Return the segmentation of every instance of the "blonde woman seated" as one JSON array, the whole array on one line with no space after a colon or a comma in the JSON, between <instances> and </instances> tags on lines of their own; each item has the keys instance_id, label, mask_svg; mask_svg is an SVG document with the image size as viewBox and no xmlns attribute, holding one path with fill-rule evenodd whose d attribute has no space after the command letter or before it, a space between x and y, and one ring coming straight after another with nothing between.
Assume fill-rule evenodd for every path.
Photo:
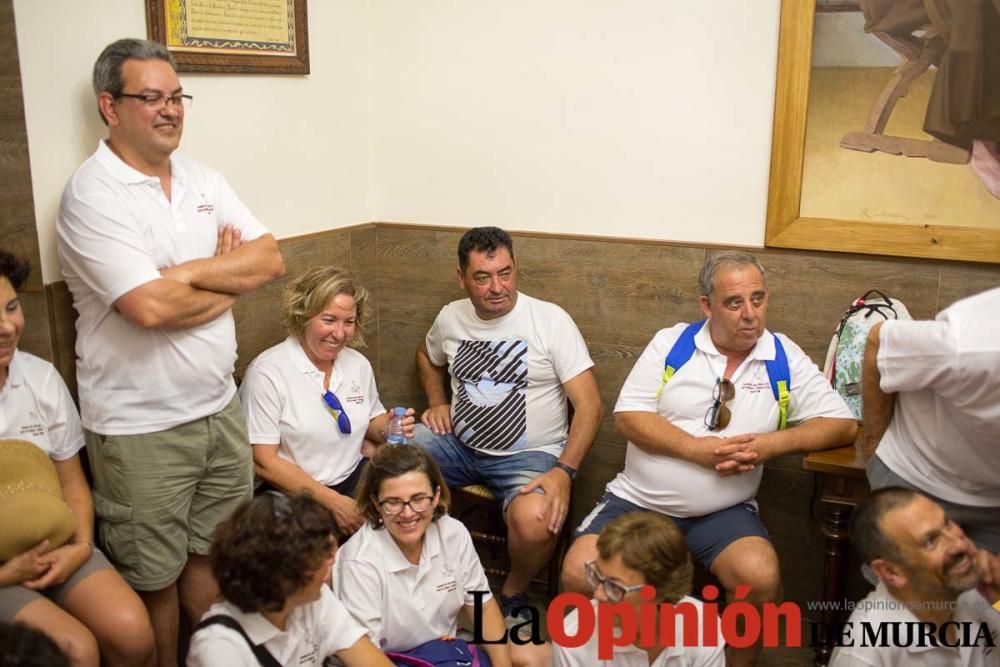
<instances>
[{"instance_id":1,"label":"blonde woman seated","mask_svg":"<svg viewBox=\"0 0 1000 667\"><path fill-rule=\"evenodd\" d=\"M337 528L330 514L322 505L305 495L289 497L268 492L239 507L230 518L216 528L211 551L211 568L225 601L212 605L193 635L186 663L190 667L254 667L264 665L320 666L333 655L348 667L391 667L391 663L372 643L325 583L337 550Z\"/></svg>"},{"instance_id":2,"label":"blonde woman seated","mask_svg":"<svg viewBox=\"0 0 1000 667\"><path fill-rule=\"evenodd\" d=\"M607 524L600 534L597 544L598 554L596 560L585 564L585 576L593 591L592 606L602 602L623 603L633 608L637 619L642 601L639 591L646 585L654 586L657 595L651 602L688 603L697 608L699 623L703 616L703 606L701 601L689 596L692 583L692 563L683 535L671 519L658 513L643 512L622 515ZM587 642L578 647L568 648L555 644L535 648L532 664L565 667L722 667L725 663L724 647L720 646L616 646L611 660L599 660L598 655L598 634L596 629ZM578 627L578 611L574 609L564 620L566 636L576 636ZM680 643L684 635L681 615L677 615L675 630L676 643ZM661 627L657 618L656 627Z\"/></svg>"},{"instance_id":3,"label":"blonde woman seated","mask_svg":"<svg viewBox=\"0 0 1000 667\"><path fill-rule=\"evenodd\" d=\"M288 495L308 491L332 513L341 532L348 535L358 530L362 521L352 498L365 463L361 450L364 442L384 443L389 416L380 400L370 362L352 347L363 346L362 326L366 315L368 292L352 275L334 266L310 270L286 286L282 310L289 338L260 354L247 369L240 393L257 475L270 487ZM412 437L413 411L408 409L405 419L407 437Z\"/></svg>"},{"instance_id":4,"label":"blonde woman seated","mask_svg":"<svg viewBox=\"0 0 1000 667\"><path fill-rule=\"evenodd\" d=\"M72 536L67 544L55 545L45 541L0 564L0 622L20 622L44 631L65 652L74 666L153 664L154 651L152 628L143 603L94 545L93 500L82 469L78 452L85 443L80 419L65 384L51 364L16 348L26 323L17 293L27 279L30 266L0 249L0 439L17 439L35 444L54 464L63 498L72 512ZM3 521L31 521L33 516L4 517ZM8 522L4 532L15 528Z\"/></svg>"},{"instance_id":5,"label":"blonde woman seated","mask_svg":"<svg viewBox=\"0 0 1000 667\"><path fill-rule=\"evenodd\" d=\"M431 640L456 634L459 617L471 628L473 613L473 591L485 591L483 610L484 637L502 637L506 629L499 605L489 592L489 584L466 527L446 514L450 496L437 463L419 446L387 445L380 447L365 470L357 492L358 505L366 523L342 548L334 569L334 591L383 651L407 651ZM507 667L511 664L507 644L492 644L478 647L481 657L484 652L494 667Z\"/></svg>"}]
</instances>

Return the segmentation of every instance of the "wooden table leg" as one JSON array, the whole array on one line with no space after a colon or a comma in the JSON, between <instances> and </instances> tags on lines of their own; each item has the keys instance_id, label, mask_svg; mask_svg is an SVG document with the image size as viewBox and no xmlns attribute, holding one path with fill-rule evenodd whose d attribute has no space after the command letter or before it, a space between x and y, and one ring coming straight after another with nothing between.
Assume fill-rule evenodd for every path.
<instances>
[{"instance_id":1,"label":"wooden table leg","mask_svg":"<svg viewBox=\"0 0 1000 667\"><path fill-rule=\"evenodd\" d=\"M823 589L821 599L823 606L820 612L820 626L817 634L818 640L815 650L814 665L820 667L827 665L831 654L834 642L833 632L841 621L843 611L837 607L844 599L845 578L844 569L849 542L848 528L850 515L854 506L850 503L828 501L823 503L824 509L824 517L822 532L825 538L825 547Z\"/></svg>"}]
</instances>

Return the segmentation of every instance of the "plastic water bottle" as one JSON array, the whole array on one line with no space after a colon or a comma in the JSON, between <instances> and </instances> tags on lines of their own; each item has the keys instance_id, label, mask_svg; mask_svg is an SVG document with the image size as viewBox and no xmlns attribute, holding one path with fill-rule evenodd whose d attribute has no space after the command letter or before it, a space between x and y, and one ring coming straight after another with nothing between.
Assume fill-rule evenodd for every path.
<instances>
[{"instance_id":1,"label":"plastic water bottle","mask_svg":"<svg viewBox=\"0 0 1000 667\"><path fill-rule=\"evenodd\" d=\"M402 445L408 444L404 433L403 422L406 410L404 407L395 407L387 424L387 433L386 440L387 444Z\"/></svg>"}]
</instances>

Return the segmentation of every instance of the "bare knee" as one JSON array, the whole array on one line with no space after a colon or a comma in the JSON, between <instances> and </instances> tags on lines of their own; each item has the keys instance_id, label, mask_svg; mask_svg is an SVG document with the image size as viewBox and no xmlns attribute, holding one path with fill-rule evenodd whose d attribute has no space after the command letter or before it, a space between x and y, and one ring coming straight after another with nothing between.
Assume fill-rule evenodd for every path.
<instances>
[{"instance_id":1,"label":"bare knee","mask_svg":"<svg viewBox=\"0 0 1000 667\"><path fill-rule=\"evenodd\" d=\"M589 596L593 592L586 580L584 569L585 563L595 559L597 554L597 535L584 535L573 542L563 562L560 579L564 591L581 593Z\"/></svg>"},{"instance_id":2,"label":"bare knee","mask_svg":"<svg viewBox=\"0 0 1000 667\"><path fill-rule=\"evenodd\" d=\"M554 543L557 537L549 531L546 521L539 516L543 505L543 497L538 494L530 494L515 499L508 509L507 517L509 533L519 542L539 547Z\"/></svg>"},{"instance_id":3,"label":"bare knee","mask_svg":"<svg viewBox=\"0 0 1000 667\"><path fill-rule=\"evenodd\" d=\"M140 604L133 607L116 610L111 626L116 630L108 636L98 638L107 665L145 666L153 664L155 653L155 642L151 623L144 607Z\"/></svg>"},{"instance_id":4,"label":"bare knee","mask_svg":"<svg viewBox=\"0 0 1000 667\"><path fill-rule=\"evenodd\" d=\"M737 593L737 587L749 587L749 591L741 590L739 598L758 603L762 602L777 601L781 598L782 590L779 565L776 553L770 543L762 538L751 537L738 540L725 548L712 564L711 571L717 576L731 598Z\"/></svg>"}]
</instances>

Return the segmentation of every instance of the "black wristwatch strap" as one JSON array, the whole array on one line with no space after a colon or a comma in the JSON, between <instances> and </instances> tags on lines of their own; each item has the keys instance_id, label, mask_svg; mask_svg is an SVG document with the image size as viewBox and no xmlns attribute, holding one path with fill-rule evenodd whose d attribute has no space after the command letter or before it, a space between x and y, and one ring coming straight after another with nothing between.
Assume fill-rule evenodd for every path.
<instances>
[{"instance_id":1,"label":"black wristwatch strap","mask_svg":"<svg viewBox=\"0 0 1000 667\"><path fill-rule=\"evenodd\" d=\"M554 467L562 470L567 473L571 481L571 482L576 480L578 473L576 469L564 463L558 461L554 463Z\"/></svg>"}]
</instances>

